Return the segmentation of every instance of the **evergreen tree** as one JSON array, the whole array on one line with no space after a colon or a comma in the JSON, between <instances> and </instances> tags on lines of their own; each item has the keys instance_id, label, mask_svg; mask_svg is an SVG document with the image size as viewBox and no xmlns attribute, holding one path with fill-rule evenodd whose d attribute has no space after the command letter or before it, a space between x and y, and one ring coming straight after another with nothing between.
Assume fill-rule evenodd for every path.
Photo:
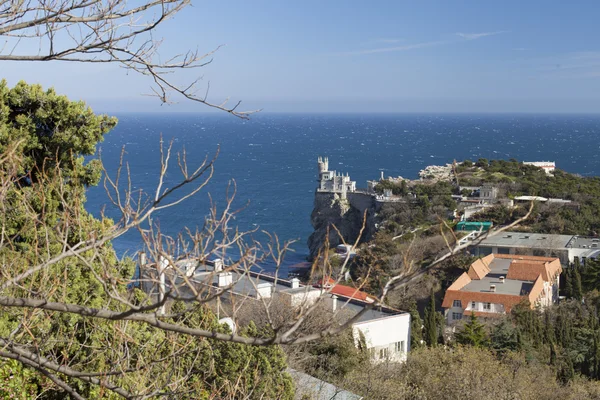
<instances>
[{"instance_id":1,"label":"evergreen tree","mask_svg":"<svg viewBox=\"0 0 600 400\"><path fill-rule=\"evenodd\" d=\"M435 295L432 289L429 304L425 310L425 315L423 333L424 338L427 344L432 347L436 346L438 342L439 332L437 323L438 319L436 315L437 314L435 306Z\"/></svg>"},{"instance_id":2,"label":"evergreen tree","mask_svg":"<svg viewBox=\"0 0 600 400\"><path fill-rule=\"evenodd\" d=\"M509 351L515 351L519 349L519 336L518 331L507 319L503 319L500 323L496 325L492 331L491 336L491 347L495 350L501 353Z\"/></svg>"},{"instance_id":3,"label":"evergreen tree","mask_svg":"<svg viewBox=\"0 0 600 400\"><path fill-rule=\"evenodd\" d=\"M565 356L561 366L558 373L558 377L560 381L564 384L568 384L575 377L575 373L572 360L567 354Z\"/></svg>"},{"instance_id":4,"label":"evergreen tree","mask_svg":"<svg viewBox=\"0 0 600 400\"><path fill-rule=\"evenodd\" d=\"M472 312L469 321L464 325L462 330L456 333L456 341L461 344L466 345L477 347L485 347L489 344L489 339L485 329L485 326L479 322L474 312Z\"/></svg>"},{"instance_id":5,"label":"evergreen tree","mask_svg":"<svg viewBox=\"0 0 600 400\"><path fill-rule=\"evenodd\" d=\"M581 273L581 278L583 290L584 293L600 288L600 261L596 260L589 258L591 259L587 259L584 267Z\"/></svg>"},{"instance_id":6,"label":"evergreen tree","mask_svg":"<svg viewBox=\"0 0 600 400\"><path fill-rule=\"evenodd\" d=\"M415 303L413 301L409 309L411 317L411 349L415 349L423 345L423 321L420 316Z\"/></svg>"},{"instance_id":7,"label":"evergreen tree","mask_svg":"<svg viewBox=\"0 0 600 400\"><path fill-rule=\"evenodd\" d=\"M11 89L4 81L0 81L0 174L1 181L12 183L3 187L0 215L1 235L0 257L9 276L15 276L31 267L64 253L65 249L90 238L99 237L114 226L111 220L96 218L85 210L86 189L99 183L102 170L100 159L86 162L85 157L93 155L97 145L116 124L116 118L95 115L83 102L73 102L55 92L21 82ZM152 392L179 398L223 398L234 390L241 394L235 398L270 398L293 398L293 384L287 372L285 355L279 346L248 346L221 340L192 337L131 321L95 319L85 314L65 313L10 307L0 311L0 338L10 338L12 347L29 349L62 367L68 367L85 375L89 372L132 393ZM128 292L126 286L135 271L132 260L119 260L109 242L80 257L68 256L32 274L17 285L2 290L2 296L72 304L94 309L107 308L113 311L125 311L130 308L114 298L126 299L134 303L143 296L136 290ZM0 357L0 382L6 371L13 371L14 381L27 395L20 398L62 399L68 396L61 388L31 368L14 368L14 362ZM178 324L225 334L228 328L218 324L217 318L208 309L189 310L189 304L174 303L172 307ZM84 398L116 398L104 388L76 377L60 376ZM250 326L238 329L241 336L270 337L272 333ZM114 286L103 286L108 277L115 280Z\"/></svg>"},{"instance_id":8,"label":"evergreen tree","mask_svg":"<svg viewBox=\"0 0 600 400\"><path fill-rule=\"evenodd\" d=\"M562 275L562 276L564 283L564 295L567 299L572 298L573 298L574 294L573 285L573 266L571 263L571 266L567 267L564 271Z\"/></svg>"},{"instance_id":9,"label":"evergreen tree","mask_svg":"<svg viewBox=\"0 0 600 400\"><path fill-rule=\"evenodd\" d=\"M579 268L574 268L573 271L574 282L573 287L573 297L578 300L581 301L583 298L583 290L581 277Z\"/></svg>"}]
</instances>

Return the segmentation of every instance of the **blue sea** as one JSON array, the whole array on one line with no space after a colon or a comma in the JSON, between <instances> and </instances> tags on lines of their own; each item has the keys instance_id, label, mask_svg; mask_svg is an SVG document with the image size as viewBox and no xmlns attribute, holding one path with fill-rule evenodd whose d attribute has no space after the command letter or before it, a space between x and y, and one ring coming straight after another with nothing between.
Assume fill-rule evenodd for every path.
<instances>
[{"instance_id":1,"label":"blue sea","mask_svg":"<svg viewBox=\"0 0 600 400\"><path fill-rule=\"evenodd\" d=\"M359 187L365 187L367 179L378 179L382 170L387 175L415 179L419 171L429 165L438 165L465 159L516 159L524 161L556 161L558 169L587 176L600 174L600 115L531 115L527 114L467 115L372 114L308 115L258 114L245 121L226 115L202 114L136 114L116 114L120 122L99 147L105 165L111 174L115 173L122 148L125 147L125 160L129 165L133 187L154 193L160 168L159 142L162 134L164 142L173 141L174 151L186 150L188 163L192 167L220 150L213 179L199 194L177 206L159 212L155 217L163 232L175 236L187 227L193 229L202 225L210 204L209 193L218 208L224 206L228 185L235 179L237 190L234 205L242 209L233 222L243 230L257 229L256 239L265 240L262 230L275 234L282 240L296 240L286 258L286 265L291 265L305 260L308 253L306 242L312 230L310 219L317 176L317 156L328 156L330 169L349 174ZM118 216L100 185L89 190L87 208L97 216L103 208L109 216ZM119 255L132 255L142 247L139 233L132 232L117 239L113 244ZM174 155L166 186L171 186L179 177L177 160Z\"/></svg>"}]
</instances>

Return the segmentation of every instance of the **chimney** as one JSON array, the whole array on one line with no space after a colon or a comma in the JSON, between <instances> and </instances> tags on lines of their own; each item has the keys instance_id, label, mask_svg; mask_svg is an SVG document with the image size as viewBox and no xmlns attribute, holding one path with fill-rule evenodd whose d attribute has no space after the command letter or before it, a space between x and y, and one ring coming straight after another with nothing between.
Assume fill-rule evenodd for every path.
<instances>
[{"instance_id":1,"label":"chimney","mask_svg":"<svg viewBox=\"0 0 600 400\"><path fill-rule=\"evenodd\" d=\"M500 279L500 283L503 283L501 284L505 283L505 278L504 276L500 276L499 281Z\"/></svg>"},{"instance_id":2,"label":"chimney","mask_svg":"<svg viewBox=\"0 0 600 400\"><path fill-rule=\"evenodd\" d=\"M230 272L222 272L218 274L218 286L219 288L226 287L230 286L233 282L232 273Z\"/></svg>"},{"instance_id":3,"label":"chimney","mask_svg":"<svg viewBox=\"0 0 600 400\"><path fill-rule=\"evenodd\" d=\"M291 288L293 289L296 289L300 287L300 280L298 278L294 278L290 280L291 284Z\"/></svg>"},{"instance_id":4,"label":"chimney","mask_svg":"<svg viewBox=\"0 0 600 400\"><path fill-rule=\"evenodd\" d=\"M215 259L214 262L214 271L217 272L221 272L223 269L223 260L221 259Z\"/></svg>"},{"instance_id":5,"label":"chimney","mask_svg":"<svg viewBox=\"0 0 600 400\"><path fill-rule=\"evenodd\" d=\"M257 298L271 298L273 285L268 282L264 282L266 283L261 283L256 286L257 292Z\"/></svg>"},{"instance_id":6,"label":"chimney","mask_svg":"<svg viewBox=\"0 0 600 400\"><path fill-rule=\"evenodd\" d=\"M143 268L147 262L146 253L142 251L140 251L139 253L138 251L138 256L139 264L140 268Z\"/></svg>"},{"instance_id":7,"label":"chimney","mask_svg":"<svg viewBox=\"0 0 600 400\"><path fill-rule=\"evenodd\" d=\"M496 292L496 285L490 285L490 292Z\"/></svg>"},{"instance_id":8,"label":"chimney","mask_svg":"<svg viewBox=\"0 0 600 400\"><path fill-rule=\"evenodd\" d=\"M337 307L338 297L335 295L333 295L332 298L332 311L335 312L337 311Z\"/></svg>"}]
</instances>

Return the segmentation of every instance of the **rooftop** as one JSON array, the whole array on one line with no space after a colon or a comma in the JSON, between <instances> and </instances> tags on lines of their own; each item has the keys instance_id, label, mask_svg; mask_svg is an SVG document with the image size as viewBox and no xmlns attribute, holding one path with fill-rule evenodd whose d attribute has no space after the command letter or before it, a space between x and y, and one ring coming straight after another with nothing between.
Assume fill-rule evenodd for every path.
<instances>
[{"instance_id":1,"label":"rooftop","mask_svg":"<svg viewBox=\"0 0 600 400\"><path fill-rule=\"evenodd\" d=\"M494 293L490 289L490 285L495 285L496 289L495 293L521 296L526 295L530 292L533 285L532 281L510 279L506 279L512 260L508 259L494 258L492 262L489 265L490 272L480 279L474 279L460 290L471 292L481 292ZM500 280L501 276L505 277L503 284Z\"/></svg>"},{"instance_id":2,"label":"rooftop","mask_svg":"<svg viewBox=\"0 0 600 400\"><path fill-rule=\"evenodd\" d=\"M444 298L443 307L448 308L452 305L454 300L460 300L463 307L470 301L494 302L504 304L507 311L524 298L528 298L532 304L538 299L543 290L544 282L553 282L562 270L558 258L514 255L491 254L475 261L470 267L469 271L462 274L448 289Z\"/></svg>"},{"instance_id":3,"label":"rooftop","mask_svg":"<svg viewBox=\"0 0 600 400\"><path fill-rule=\"evenodd\" d=\"M501 232L499 234L486 238L477 245L480 246L518 247L535 248L554 249L559 250L567 248L573 237L572 235L544 234L534 233L512 232Z\"/></svg>"},{"instance_id":4,"label":"rooftop","mask_svg":"<svg viewBox=\"0 0 600 400\"><path fill-rule=\"evenodd\" d=\"M294 288L291 280L280 279L273 276L259 273L234 270L232 272L232 292L239 296L244 296L254 298L259 298L258 290L261 288L272 288L273 293L281 293L294 294L313 291L318 292L326 289L319 289L304 285ZM336 285L327 296L333 297L334 295L339 297L338 304L338 310L344 310L347 315L352 316L358 313L370 302L370 298L363 297L364 292L357 291L356 289L341 285ZM210 265L199 265L196 269L191 279L194 283L208 287L218 287L218 274L214 272L214 267ZM379 307L366 311L357 321L357 323L383 318L403 312L389 308Z\"/></svg>"}]
</instances>

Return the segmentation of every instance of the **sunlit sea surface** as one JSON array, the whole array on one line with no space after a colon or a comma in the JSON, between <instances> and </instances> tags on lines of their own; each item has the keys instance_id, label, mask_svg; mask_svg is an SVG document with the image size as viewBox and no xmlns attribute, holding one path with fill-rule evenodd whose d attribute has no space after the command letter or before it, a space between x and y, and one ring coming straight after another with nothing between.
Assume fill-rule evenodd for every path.
<instances>
[{"instance_id":1,"label":"sunlit sea surface","mask_svg":"<svg viewBox=\"0 0 600 400\"><path fill-rule=\"evenodd\" d=\"M237 190L234 207L246 207L235 217L234 224L244 230L257 229L256 239L265 240L262 230L276 234L282 240L296 240L286 258L287 266L303 261L308 254L306 242L312 230L310 218L317 175L317 156L328 156L330 169L349 174L359 187L365 187L367 179L378 179L382 170L386 176L399 176L414 179L426 165L440 165L457 160L485 158L492 159L516 159L524 161L556 161L558 168L583 175L600 175L600 115L423 115L409 114L387 115L308 115L258 114L249 121L243 121L230 116L205 114L128 114L116 115L120 122L100 146L103 162L112 175L116 171L121 151L125 145L125 159L130 168L133 187L154 193L160 168L159 145L161 134L165 142L174 141L174 151L180 151L185 148L190 169L220 149L213 179L201 192L177 206L159 212L155 217L163 232L175 236L186 227L193 229L202 225L209 208L209 192L218 208L224 206L228 184L235 179ZM108 215L117 216L101 186L89 189L87 208L97 216L104 207ZM119 238L113 243L119 255L131 255L141 248L139 233L132 232ZM170 187L180 176L176 159L174 155L165 187ZM273 265L265 263L264 268L268 270Z\"/></svg>"}]
</instances>

